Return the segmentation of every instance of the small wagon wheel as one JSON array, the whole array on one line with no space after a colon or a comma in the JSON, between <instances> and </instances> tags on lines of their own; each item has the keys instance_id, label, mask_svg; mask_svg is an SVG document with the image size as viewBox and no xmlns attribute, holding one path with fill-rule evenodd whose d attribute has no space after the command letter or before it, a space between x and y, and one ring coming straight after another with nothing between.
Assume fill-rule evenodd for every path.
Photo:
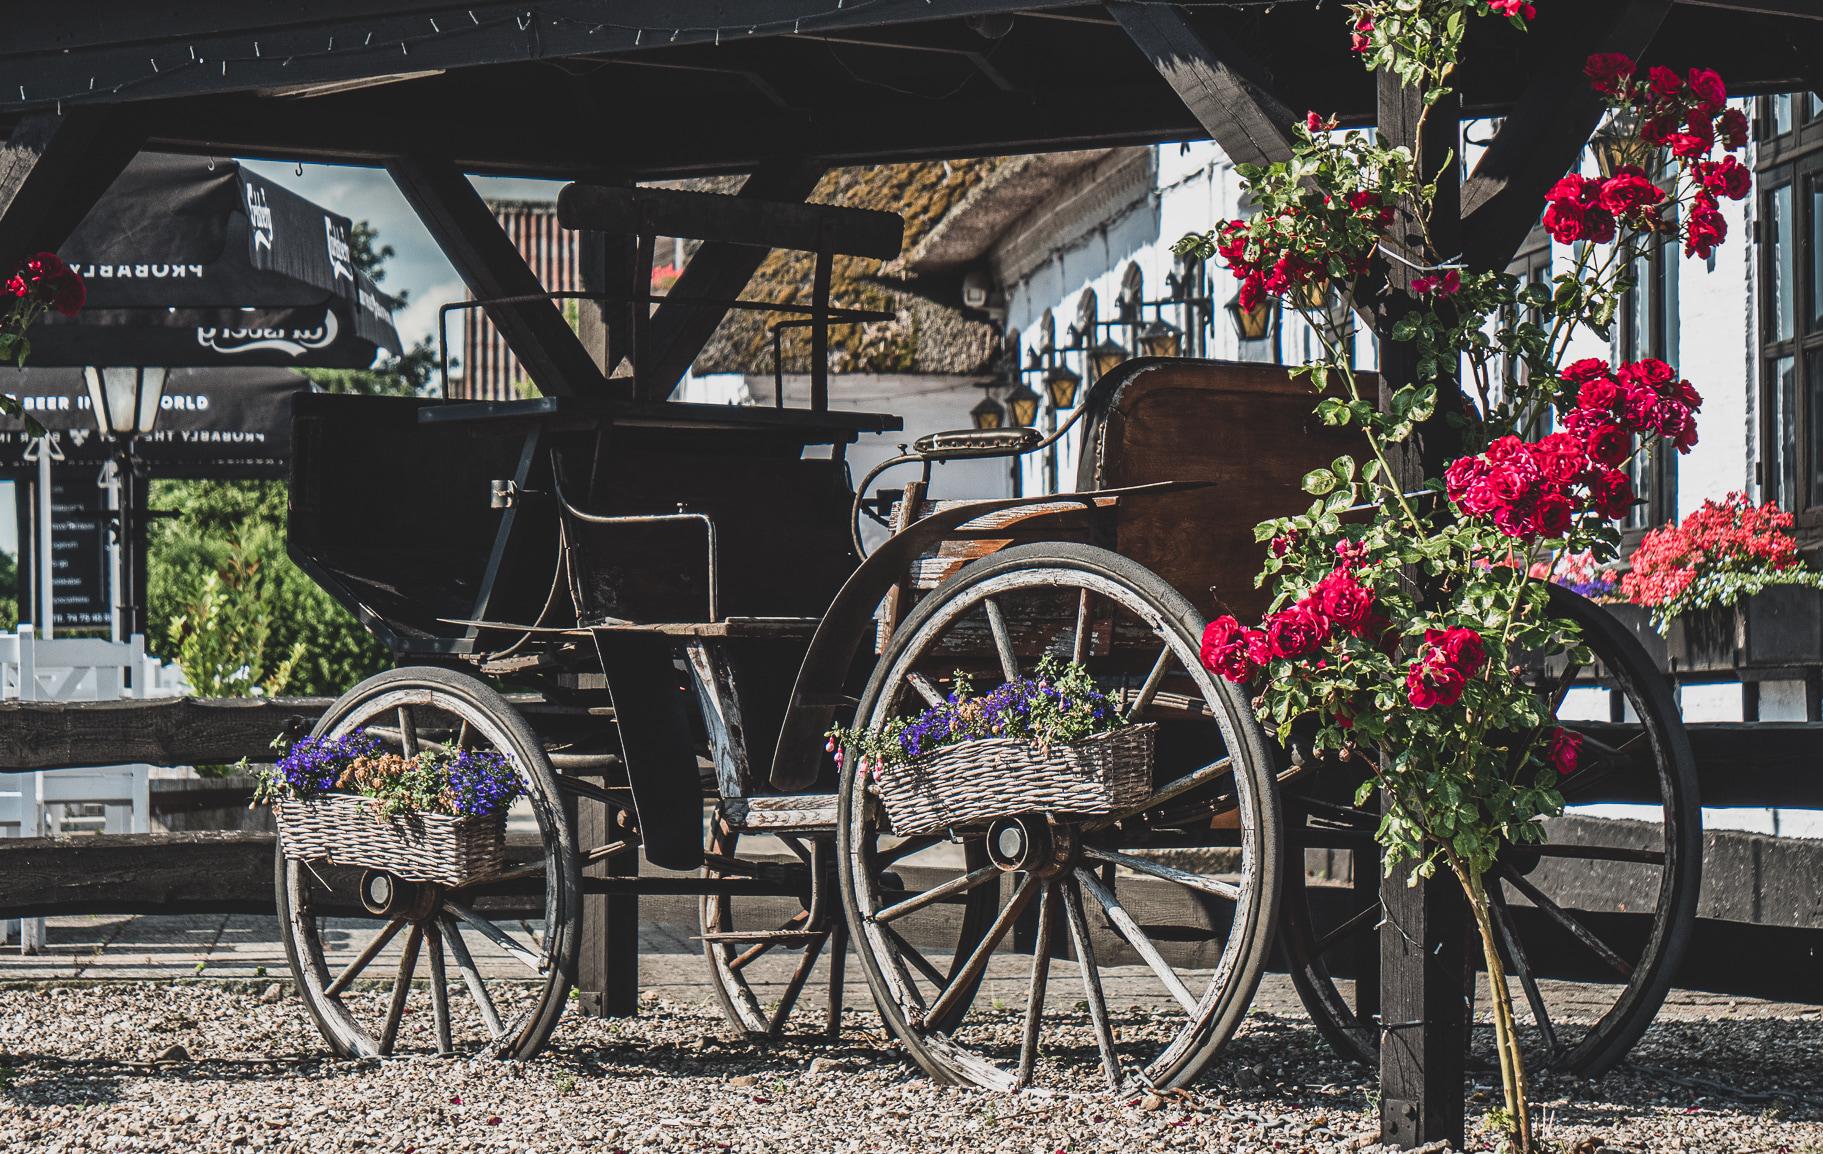
<instances>
[{"instance_id":1,"label":"small wagon wheel","mask_svg":"<svg viewBox=\"0 0 1823 1154\"><path fill-rule=\"evenodd\" d=\"M1095 1069L1113 1085L1178 1086L1192 1081L1239 1026L1262 972L1276 915L1279 823L1271 756L1240 692L1204 672L1197 657L1202 621L1184 599L1153 573L1109 551L1068 543L1011 547L967 566L928 595L903 622L876 668L856 715L868 726L919 713L940 696L952 670L973 664L984 687L1028 673L1046 650L1080 661L1133 718L1160 722L1153 791L1143 803L1114 815L1017 814L941 834L895 837L871 782L847 764L837 798L842 899L852 936L882 1016L927 1073L949 1082L1007 1091L1039 1079L1061 1082ZM1011 890L982 937L944 959L940 951L956 941L954 901L1007 879ZM1054 959L1072 959L1081 985L1050 974Z\"/></svg>"},{"instance_id":2,"label":"small wagon wheel","mask_svg":"<svg viewBox=\"0 0 1823 1154\"><path fill-rule=\"evenodd\" d=\"M575 971L580 903L579 862L555 777L539 739L519 713L493 689L471 677L436 668L404 668L370 677L338 699L316 726L314 736L339 736L363 729L405 756L436 745L489 749L504 755L518 772L527 794L508 819L534 820L539 838L529 858L513 851L503 876L462 889L406 881L381 872L288 860L281 847L276 860L276 897L291 973L306 1004L334 1053L346 1057L385 1056L406 1048L526 1059L544 1046L562 1013ZM426 980L416 1016L408 1019L417 980Z\"/></svg>"},{"instance_id":3,"label":"small wagon wheel","mask_svg":"<svg viewBox=\"0 0 1823 1154\"><path fill-rule=\"evenodd\" d=\"M1652 1022L1678 967L1695 917L1701 870L1701 813L1693 755L1672 693L1638 641L1602 608L1559 586L1551 586L1550 611L1577 624L1594 660L1589 667L1537 661L1528 676L1560 725L1584 736L1579 769L1560 783L1568 812L1557 828L1574 838L1510 850L1490 877L1489 893L1509 975L1540 1036L1536 1061L1584 1075L1600 1074L1622 1058ZM1339 1053L1368 1065L1377 1062L1378 851L1372 840L1378 812L1352 805L1352 781L1326 769L1286 799L1293 867L1288 870L1283 937L1295 985L1314 1022ZM1307 877L1306 864L1352 860L1353 886L1325 885ZM1346 959L1358 977L1353 999L1346 997L1330 970ZM1607 984L1592 994L1586 985L1570 990L1561 979Z\"/></svg>"}]
</instances>

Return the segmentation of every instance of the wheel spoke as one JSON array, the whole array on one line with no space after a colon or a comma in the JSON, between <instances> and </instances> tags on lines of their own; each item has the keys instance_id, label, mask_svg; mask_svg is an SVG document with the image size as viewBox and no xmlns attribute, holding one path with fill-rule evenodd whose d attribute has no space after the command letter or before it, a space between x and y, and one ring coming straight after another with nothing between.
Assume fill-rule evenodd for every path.
<instances>
[{"instance_id":1,"label":"wheel spoke","mask_svg":"<svg viewBox=\"0 0 1823 1154\"><path fill-rule=\"evenodd\" d=\"M1084 664L1087 658L1090 638L1091 612L1091 595L1089 589L1084 586L1079 592L1075 629L1072 650L1072 660L1079 665Z\"/></svg>"},{"instance_id":2,"label":"wheel spoke","mask_svg":"<svg viewBox=\"0 0 1823 1154\"><path fill-rule=\"evenodd\" d=\"M1501 876L1537 907L1568 931L1624 978L1631 976L1632 966L1590 930L1508 866L1498 866Z\"/></svg>"},{"instance_id":3,"label":"wheel spoke","mask_svg":"<svg viewBox=\"0 0 1823 1154\"><path fill-rule=\"evenodd\" d=\"M924 700L927 705L935 707L944 704L944 698L931 682L927 676L920 672L914 671L907 674L907 680Z\"/></svg>"},{"instance_id":4,"label":"wheel spoke","mask_svg":"<svg viewBox=\"0 0 1823 1154\"><path fill-rule=\"evenodd\" d=\"M1020 676L1019 668L1008 626L997 601L990 597L983 601L1004 679L1008 683L1019 681Z\"/></svg>"},{"instance_id":5,"label":"wheel spoke","mask_svg":"<svg viewBox=\"0 0 1823 1154\"><path fill-rule=\"evenodd\" d=\"M504 1027L455 920L446 913L439 916L442 923L441 934L472 998L475 1002L492 1039L498 1040L504 1034Z\"/></svg>"},{"instance_id":6,"label":"wheel spoke","mask_svg":"<svg viewBox=\"0 0 1823 1154\"><path fill-rule=\"evenodd\" d=\"M1173 998L1194 1018L1199 1012L1199 1002L1184 984L1150 939L1108 889L1104 888L1090 871L1080 868L1075 871L1077 884L1101 905L1109 920L1152 970Z\"/></svg>"},{"instance_id":7,"label":"wheel spoke","mask_svg":"<svg viewBox=\"0 0 1823 1154\"><path fill-rule=\"evenodd\" d=\"M972 890L984 883L995 878L1002 872L997 867L989 865L935 886L870 915L869 920L878 923L890 922L951 896Z\"/></svg>"},{"instance_id":8,"label":"wheel spoke","mask_svg":"<svg viewBox=\"0 0 1823 1154\"><path fill-rule=\"evenodd\" d=\"M1666 863L1666 853L1661 850L1644 850L1625 847L1591 846L1572 843L1544 843L1526 848L1544 857L1624 862L1662 866Z\"/></svg>"},{"instance_id":9,"label":"wheel spoke","mask_svg":"<svg viewBox=\"0 0 1823 1154\"><path fill-rule=\"evenodd\" d=\"M1234 767L1232 757L1223 757L1178 778L1160 788L1143 803L1084 824L1081 829L1089 831L1105 828L1125 819L1157 807L1232 772Z\"/></svg>"},{"instance_id":10,"label":"wheel spoke","mask_svg":"<svg viewBox=\"0 0 1823 1154\"><path fill-rule=\"evenodd\" d=\"M409 706L400 705L397 710L402 757L409 759L416 756L419 751L419 745L414 721Z\"/></svg>"},{"instance_id":11,"label":"wheel spoke","mask_svg":"<svg viewBox=\"0 0 1823 1154\"><path fill-rule=\"evenodd\" d=\"M1129 721L1137 718L1152 701L1159 689L1174 656L1173 647L1167 644L1161 650L1138 693L1124 715Z\"/></svg>"},{"instance_id":12,"label":"wheel spoke","mask_svg":"<svg viewBox=\"0 0 1823 1154\"><path fill-rule=\"evenodd\" d=\"M1011 898L967 959L954 973L926 1015L926 1020L942 1022L960 1005L962 999L972 993L998 944L1035 895L1036 887L1032 875L1023 875Z\"/></svg>"},{"instance_id":13,"label":"wheel spoke","mask_svg":"<svg viewBox=\"0 0 1823 1154\"><path fill-rule=\"evenodd\" d=\"M1516 971L1533 1016L1548 1053L1554 1059L1562 1050L1535 975L1511 919L1510 913L1500 881L1496 878L1493 885L1486 887L1492 918L1513 967Z\"/></svg>"},{"instance_id":14,"label":"wheel spoke","mask_svg":"<svg viewBox=\"0 0 1823 1154\"><path fill-rule=\"evenodd\" d=\"M549 964L547 959L534 952L512 938L490 921L460 902L445 899L444 906L451 914L467 923L507 954L541 974L548 972Z\"/></svg>"},{"instance_id":15,"label":"wheel spoke","mask_svg":"<svg viewBox=\"0 0 1823 1154\"><path fill-rule=\"evenodd\" d=\"M831 1039L839 1039L841 1030L848 942L848 932L846 920L837 918L831 932L826 1034Z\"/></svg>"},{"instance_id":16,"label":"wheel spoke","mask_svg":"<svg viewBox=\"0 0 1823 1154\"><path fill-rule=\"evenodd\" d=\"M806 945L768 1026L767 1035L773 1038L778 1038L805 984L828 935L824 934L813 939Z\"/></svg>"},{"instance_id":17,"label":"wheel spoke","mask_svg":"<svg viewBox=\"0 0 1823 1154\"><path fill-rule=\"evenodd\" d=\"M763 939L729 961L729 971L737 973L784 939L775 937ZM780 934L786 933L799 923L805 921L809 915L804 911L800 911L773 932Z\"/></svg>"},{"instance_id":18,"label":"wheel spoke","mask_svg":"<svg viewBox=\"0 0 1823 1154\"><path fill-rule=\"evenodd\" d=\"M361 952L324 991L325 997L335 997L345 990L407 922L402 918L395 918L375 934Z\"/></svg>"},{"instance_id":19,"label":"wheel spoke","mask_svg":"<svg viewBox=\"0 0 1823 1154\"><path fill-rule=\"evenodd\" d=\"M1105 999L1079 891L1071 881L1065 881L1062 885L1069 931L1076 954L1104 1071L1111 1087L1117 1090L1121 1087L1120 1067L1110 1024L1108 1020Z\"/></svg>"},{"instance_id":20,"label":"wheel spoke","mask_svg":"<svg viewBox=\"0 0 1823 1154\"><path fill-rule=\"evenodd\" d=\"M938 990L943 990L947 984L946 976L891 926L881 926L883 933L890 938L897 952ZM914 984L907 983L907 990L915 1001L915 1007L909 1004L906 1009L921 1008L924 1003Z\"/></svg>"},{"instance_id":21,"label":"wheel spoke","mask_svg":"<svg viewBox=\"0 0 1823 1154\"><path fill-rule=\"evenodd\" d=\"M393 1051L409 991L423 932L422 926L413 925L403 949L390 1003L379 1046L380 1056L389 1056Z\"/></svg>"},{"instance_id":22,"label":"wheel spoke","mask_svg":"<svg viewBox=\"0 0 1823 1154\"><path fill-rule=\"evenodd\" d=\"M1327 932L1314 945L1314 956L1321 957L1339 943L1353 936L1365 927L1371 925L1377 928L1381 907L1376 904L1364 908Z\"/></svg>"},{"instance_id":23,"label":"wheel spoke","mask_svg":"<svg viewBox=\"0 0 1823 1154\"><path fill-rule=\"evenodd\" d=\"M1030 1084L1035 1065L1048 980L1050 954L1055 936L1056 911L1056 886L1046 881L1039 898L1038 922L1020 1054L1017 1084L1021 1086Z\"/></svg>"},{"instance_id":24,"label":"wheel spoke","mask_svg":"<svg viewBox=\"0 0 1823 1154\"><path fill-rule=\"evenodd\" d=\"M447 989L447 980L442 943L442 934L437 921L433 919L426 922L424 927L427 940L432 999L439 1054L447 1056L453 1053L450 1014Z\"/></svg>"},{"instance_id":25,"label":"wheel spoke","mask_svg":"<svg viewBox=\"0 0 1823 1154\"><path fill-rule=\"evenodd\" d=\"M1098 847L1084 847L1083 855L1092 860L1122 867L1191 888L1232 901L1240 901L1240 888L1230 883L1169 866L1152 860Z\"/></svg>"}]
</instances>

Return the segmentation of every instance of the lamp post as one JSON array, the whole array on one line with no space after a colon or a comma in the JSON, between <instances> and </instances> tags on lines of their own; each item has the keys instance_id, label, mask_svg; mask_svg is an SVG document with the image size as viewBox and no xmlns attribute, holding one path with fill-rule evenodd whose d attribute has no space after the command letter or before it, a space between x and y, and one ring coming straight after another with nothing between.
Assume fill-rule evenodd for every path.
<instances>
[{"instance_id":1,"label":"lamp post","mask_svg":"<svg viewBox=\"0 0 1823 1154\"><path fill-rule=\"evenodd\" d=\"M979 430L989 430L1003 428L1006 414L1004 408L990 396L986 396L971 411L973 427Z\"/></svg>"},{"instance_id":2,"label":"lamp post","mask_svg":"<svg viewBox=\"0 0 1823 1154\"><path fill-rule=\"evenodd\" d=\"M116 445L116 477L120 486L119 515L115 530L115 544L125 555L115 599L122 637L144 633L145 543L144 491L134 454L135 441L155 428L167 379L167 369L160 367L125 366L121 367L88 367L83 373L99 434Z\"/></svg>"}]
</instances>

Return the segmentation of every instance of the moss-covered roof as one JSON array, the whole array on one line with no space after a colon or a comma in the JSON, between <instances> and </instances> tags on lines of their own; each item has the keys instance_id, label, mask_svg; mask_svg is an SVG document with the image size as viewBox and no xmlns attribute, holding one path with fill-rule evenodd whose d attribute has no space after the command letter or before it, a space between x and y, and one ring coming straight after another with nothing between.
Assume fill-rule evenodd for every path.
<instances>
[{"instance_id":1,"label":"moss-covered roof","mask_svg":"<svg viewBox=\"0 0 1823 1154\"><path fill-rule=\"evenodd\" d=\"M912 372L965 374L986 371L992 360L996 335L990 325L964 318L957 309L881 285L869 277L891 278L904 272L900 263L839 256L835 261L831 296L836 305L896 312L894 321L831 327L830 366L833 372ZM815 202L898 212L905 219L904 251L908 253L975 188L989 180L1008 158L911 163L840 169L827 173L809 198ZM729 314L696 361L696 372L771 373L773 366L771 325L779 317L744 312ZM802 302L809 301L813 259L809 254L774 251L763 264L743 295L750 299ZM809 336L806 329L786 330L782 347L786 372L808 371Z\"/></svg>"}]
</instances>

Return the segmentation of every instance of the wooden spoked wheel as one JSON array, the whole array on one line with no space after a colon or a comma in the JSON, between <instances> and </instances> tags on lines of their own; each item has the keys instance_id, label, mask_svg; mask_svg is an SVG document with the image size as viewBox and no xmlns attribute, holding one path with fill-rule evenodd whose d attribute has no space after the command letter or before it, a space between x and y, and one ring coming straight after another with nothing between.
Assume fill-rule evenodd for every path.
<instances>
[{"instance_id":1,"label":"wooden spoked wheel","mask_svg":"<svg viewBox=\"0 0 1823 1154\"><path fill-rule=\"evenodd\" d=\"M1202 621L1185 600L1154 574L1107 550L1046 543L1011 548L971 564L930 593L898 627L863 696L857 716L870 726L919 713L947 693L955 670L971 670L978 690L1031 673L1044 651L1081 661L1133 719L1159 722L1153 791L1129 812L1094 816L1022 812L934 835L896 837L878 801L875 784L848 764L842 777L837 812L843 902L851 933L882 1016L926 1072L949 1082L1007 1091L1039 1080L1069 1086L1084 1075L1163 1088L1191 1082L1236 1029L1258 984L1276 915L1280 823L1270 755L1241 693L1204 672L1197 657ZM976 941L956 933L957 905L983 890L994 895L992 919ZM1076 982L1051 972L1060 965L1077 969Z\"/></svg>"},{"instance_id":2,"label":"wooden spoked wheel","mask_svg":"<svg viewBox=\"0 0 1823 1154\"><path fill-rule=\"evenodd\" d=\"M404 756L435 746L494 750L510 759L527 792L509 817L509 866L501 876L476 886L456 888L406 881L383 873L286 859L281 844L276 863L276 896L290 968L300 994L334 1053L344 1057L385 1056L404 1050L527 1058L543 1047L561 1015L575 972L581 885L578 858L551 767L536 734L502 696L474 678L435 668L406 668L371 677L340 698L320 721L314 735L340 736L364 729ZM536 846L527 846L512 831L529 817L537 828Z\"/></svg>"},{"instance_id":3,"label":"wooden spoked wheel","mask_svg":"<svg viewBox=\"0 0 1823 1154\"><path fill-rule=\"evenodd\" d=\"M1551 587L1551 613L1576 623L1595 660L1586 668L1557 661L1529 663L1528 679L1561 725L1584 737L1579 769L1560 783L1567 813L1551 822L1548 844L1509 850L1489 878L1488 890L1516 1005L1526 1007L1538 1036L1528 1055L1539 1064L1587 1075L1599 1074L1621 1059L1644 1032L1662 1004L1694 923L1701 871L1701 814L1693 756L1672 694L1642 647L1609 613L1566 589ZM1283 939L1295 984L1317 1027L1340 1053L1368 1065L1378 1060L1377 936L1382 919L1378 892L1377 809L1355 807L1350 796L1360 774L1327 767L1292 790L1286 800L1291 833ZM1333 975L1338 971L1355 975L1351 997Z\"/></svg>"},{"instance_id":4,"label":"wooden spoked wheel","mask_svg":"<svg viewBox=\"0 0 1823 1154\"><path fill-rule=\"evenodd\" d=\"M780 1038L821 958L828 969L824 1029L829 1038L839 1037L846 970L847 935L834 890L833 833L749 835L746 839L748 856L764 854L769 863L787 850L791 859L783 867L800 871L807 881L798 897L789 898L738 898L722 893L706 893L701 900L701 931L712 982L729 1023L753 1040ZM716 859L737 859L744 835L716 815L711 820L706 873L711 880L737 875L734 864L724 868Z\"/></svg>"}]
</instances>

